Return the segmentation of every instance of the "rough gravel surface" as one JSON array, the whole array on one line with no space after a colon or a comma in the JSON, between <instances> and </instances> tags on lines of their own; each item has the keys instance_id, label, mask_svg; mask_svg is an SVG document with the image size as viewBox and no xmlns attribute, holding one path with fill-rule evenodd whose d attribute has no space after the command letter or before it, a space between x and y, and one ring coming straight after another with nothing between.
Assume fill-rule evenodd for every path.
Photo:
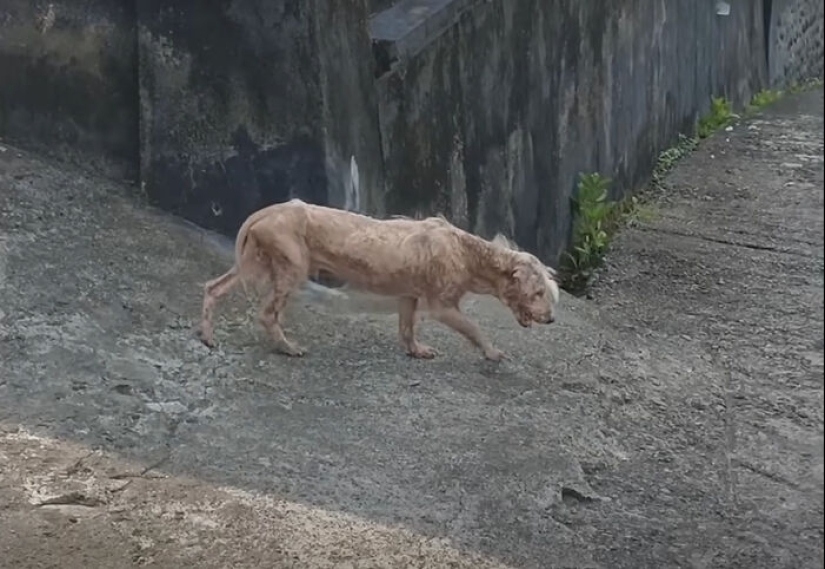
<instances>
[{"instance_id":1,"label":"rough gravel surface","mask_svg":"<svg viewBox=\"0 0 825 569\"><path fill-rule=\"evenodd\" d=\"M132 189L0 143L0 568L162 568L398 567L620 569L671 568L813 569L823 564L823 94L822 88L789 97L705 141L672 172L654 213L621 232L588 300L564 296L557 324L523 331L495 301L474 300L468 308L512 360L490 364L455 335L427 322L422 338L443 353L434 361L410 361L397 346L395 317L339 298L320 302L309 293L298 296L287 314L287 332L310 350L303 360L274 355L254 321L254 307L239 293L219 312L214 352L197 343L191 332L199 311L201 283L224 271L230 262L220 242L140 203Z\"/></svg>"}]
</instances>

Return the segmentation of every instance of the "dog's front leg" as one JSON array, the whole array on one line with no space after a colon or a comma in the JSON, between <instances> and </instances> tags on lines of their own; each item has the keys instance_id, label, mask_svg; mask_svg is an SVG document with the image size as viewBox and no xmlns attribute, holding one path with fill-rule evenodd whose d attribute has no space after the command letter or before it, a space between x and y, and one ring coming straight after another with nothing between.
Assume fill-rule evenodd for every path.
<instances>
[{"instance_id":1,"label":"dog's front leg","mask_svg":"<svg viewBox=\"0 0 825 569\"><path fill-rule=\"evenodd\" d=\"M466 338L483 351L485 358L494 361L498 361L506 357L503 351L496 349L487 338L483 334L479 326L465 315L456 307L440 307L432 310L433 317L442 323L463 335Z\"/></svg>"},{"instance_id":2,"label":"dog's front leg","mask_svg":"<svg viewBox=\"0 0 825 569\"><path fill-rule=\"evenodd\" d=\"M438 353L434 349L424 344L419 343L415 338L415 331L416 313L418 302L417 298L403 297L399 299L399 333L402 344L409 356L417 358L428 359L432 359Z\"/></svg>"}]
</instances>

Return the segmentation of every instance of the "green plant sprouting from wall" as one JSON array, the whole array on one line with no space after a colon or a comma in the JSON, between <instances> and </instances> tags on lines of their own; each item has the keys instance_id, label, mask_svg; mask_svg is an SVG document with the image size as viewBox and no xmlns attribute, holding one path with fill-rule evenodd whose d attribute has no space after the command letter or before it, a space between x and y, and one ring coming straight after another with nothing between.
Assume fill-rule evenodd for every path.
<instances>
[{"instance_id":1,"label":"green plant sprouting from wall","mask_svg":"<svg viewBox=\"0 0 825 569\"><path fill-rule=\"evenodd\" d=\"M696 130L696 135L700 138L706 138L719 129L728 126L735 117L733 112L731 103L724 97L712 97L710 110L697 121Z\"/></svg>"},{"instance_id":2,"label":"green plant sprouting from wall","mask_svg":"<svg viewBox=\"0 0 825 569\"><path fill-rule=\"evenodd\" d=\"M781 91L769 89L763 89L753 95L747 107L748 112L755 111L775 102L783 96L783 92Z\"/></svg>"},{"instance_id":3,"label":"green plant sprouting from wall","mask_svg":"<svg viewBox=\"0 0 825 569\"><path fill-rule=\"evenodd\" d=\"M680 135L676 144L660 153L652 173L650 184L646 190L636 195L629 195L618 201L609 200L610 179L597 173L580 173L575 196L571 201L573 217L573 229L571 249L567 254L563 272L565 288L573 292L583 291L594 271L601 265L613 235L622 226L652 220L657 213L650 203L650 191L662 190L664 177L670 172L677 162L696 148L698 142L696 138Z\"/></svg>"},{"instance_id":4,"label":"green plant sprouting from wall","mask_svg":"<svg viewBox=\"0 0 825 569\"><path fill-rule=\"evenodd\" d=\"M787 85L785 89L775 89L765 88L754 94L749 102L746 106L746 113L753 113L781 99L787 94L793 94L803 92L821 86L822 82L822 78L812 78L800 81L795 81Z\"/></svg>"},{"instance_id":5,"label":"green plant sprouting from wall","mask_svg":"<svg viewBox=\"0 0 825 569\"><path fill-rule=\"evenodd\" d=\"M661 152L651 175L651 189L656 190L662 189L665 176L671 171L678 161L691 152L698 146L698 139L694 137L689 137L679 133L678 142L669 148Z\"/></svg>"},{"instance_id":6,"label":"green plant sprouting from wall","mask_svg":"<svg viewBox=\"0 0 825 569\"><path fill-rule=\"evenodd\" d=\"M572 248L567 254L566 287L576 290L585 284L596 267L601 263L609 242L609 227L616 203L610 200L608 193L611 180L597 173L580 173L575 195L571 200L573 217Z\"/></svg>"}]
</instances>

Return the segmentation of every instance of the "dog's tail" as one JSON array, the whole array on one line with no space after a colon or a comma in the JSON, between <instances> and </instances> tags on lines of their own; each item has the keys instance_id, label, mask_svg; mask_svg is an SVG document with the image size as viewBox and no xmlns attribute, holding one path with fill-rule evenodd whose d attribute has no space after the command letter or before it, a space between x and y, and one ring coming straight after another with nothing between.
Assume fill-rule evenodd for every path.
<instances>
[{"instance_id":1,"label":"dog's tail","mask_svg":"<svg viewBox=\"0 0 825 569\"><path fill-rule=\"evenodd\" d=\"M249 281L257 282L264 268L260 264L260 252L256 241L250 232L255 223L268 214L267 207L250 215L244 222L238 232L235 242L235 258L233 267L229 270L236 274L246 297L250 300L248 285Z\"/></svg>"}]
</instances>

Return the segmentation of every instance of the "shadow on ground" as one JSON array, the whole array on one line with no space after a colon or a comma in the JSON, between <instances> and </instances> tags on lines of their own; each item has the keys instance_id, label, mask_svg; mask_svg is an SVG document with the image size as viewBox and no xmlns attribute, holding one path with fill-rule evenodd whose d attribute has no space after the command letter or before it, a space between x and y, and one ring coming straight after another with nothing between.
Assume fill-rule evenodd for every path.
<instances>
[{"instance_id":1,"label":"shadow on ground","mask_svg":"<svg viewBox=\"0 0 825 569\"><path fill-rule=\"evenodd\" d=\"M0 409L6 477L0 477L0 495L8 505L0 511L0 555L20 567L38 566L61 549L63 567L97 566L91 550L124 541L132 549L122 563L170 566L366 566L659 567L819 568L823 536L823 90L790 97L706 143L675 170L655 218L622 233L589 303L565 295L558 325L525 331L495 302L480 301L469 308L512 361L489 364L460 339L432 323L422 336L444 354L431 362L410 361L397 346L393 315L360 313L298 298L288 312L287 331L311 351L304 360L273 355L254 322L254 307L237 294L217 318L218 351L208 351L193 338L202 282L226 270L230 259L208 237L136 202L124 188L4 145L0 154ZM31 504L49 494L43 487L72 478L86 491L98 479L98 503L62 505L102 511L92 522L72 511L45 513ZM137 468L136 484L120 489L116 468ZM178 511L198 532L171 532ZM143 528L130 526L129 511L142 513ZM255 525L243 511L257 502ZM97 527L94 540L83 528Z\"/></svg>"}]
</instances>

